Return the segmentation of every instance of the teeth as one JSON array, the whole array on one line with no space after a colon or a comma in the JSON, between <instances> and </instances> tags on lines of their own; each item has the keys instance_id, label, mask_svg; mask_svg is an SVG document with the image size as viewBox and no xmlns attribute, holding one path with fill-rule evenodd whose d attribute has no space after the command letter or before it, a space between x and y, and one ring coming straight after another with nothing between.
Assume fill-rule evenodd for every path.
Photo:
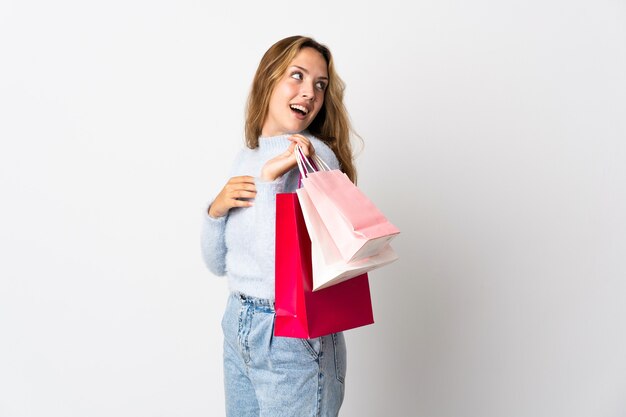
<instances>
[{"instance_id":1,"label":"teeth","mask_svg":"<svg viewBox=\"0 0 626 417\"><path fill-rule=\"evenodd\" d=\"M302 112L306 115L308 112L308 111L304 106L298 105L293 105L289 106L293 109L294 109L298 110Z\"/></svg>"}]
</instances>

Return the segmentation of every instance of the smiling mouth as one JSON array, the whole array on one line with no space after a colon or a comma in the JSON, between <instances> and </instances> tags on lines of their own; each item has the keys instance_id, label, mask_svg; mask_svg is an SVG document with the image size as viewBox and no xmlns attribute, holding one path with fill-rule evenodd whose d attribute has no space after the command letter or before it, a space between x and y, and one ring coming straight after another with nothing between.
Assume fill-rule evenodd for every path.
<instances>
[{"instance_id":1,"label":"smiling mouth","mask_svg":"<svg viewBox=\"0 0 626 417\"><path fill-rule=\"evenodd\" d=\"M301 115L305 116L308 114L308 110L303 106L299 105L290 105L291 110Z\"/></svg>"}]
</instances>

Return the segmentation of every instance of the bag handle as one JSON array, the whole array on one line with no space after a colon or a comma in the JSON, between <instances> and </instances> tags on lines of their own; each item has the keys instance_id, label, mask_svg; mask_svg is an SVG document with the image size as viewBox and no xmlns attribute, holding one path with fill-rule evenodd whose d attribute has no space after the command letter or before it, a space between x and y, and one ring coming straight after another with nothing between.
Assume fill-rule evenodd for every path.
<instances>
[{"instance_id":1,"label":"bag handle","mask_svg":"<svg viewBox=\"0 0 626 417\"><path fill-rule=\"evenodd\" d=\"M307 177L309 173L316 172L316 170L309 158L305 156L302 150L298 144L295 148L296 159L300 172L301 176L305 178Z\"/></svg>"},{"instance_id":2,"label":"bag handle","mask_svg":"<svg viewBox=\"0 0 626 417\"><path fill-rule=\"evenodd\" d=\"M305 156L300 146L296 144L295 151L296 155L296 159L300 173L301 177L306 178L309 173L320 171L331 171L330 167L315 153L311 158Z\"/></svg>"}]
</instances>

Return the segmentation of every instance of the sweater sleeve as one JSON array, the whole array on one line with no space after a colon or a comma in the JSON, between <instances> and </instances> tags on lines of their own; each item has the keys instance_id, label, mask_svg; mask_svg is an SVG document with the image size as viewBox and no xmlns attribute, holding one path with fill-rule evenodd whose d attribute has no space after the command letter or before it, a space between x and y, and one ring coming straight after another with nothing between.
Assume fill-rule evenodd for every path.
<instances>
[{"instance_id":1,"label":"sweater sleeve","mask_svg":"<svg viewBox=\"0 0 626 417\"><path fill-rule=\"evenodd\" d=\"M211 273L218 276L224 276L226 273L226 258L227 248L225 240L225 230L229 215L227 213L224 217L215 218L211 217L208 213L212 200L205 206L202 216L201 237L201 253L203 261ZM234 172L241 160L244 152L240 151L235 158L229 176L232 176Z\"/></svg>"},{"instance_id":2,"label":"sweater sleeve","mask_svg":"<svg viewBox=\"0 0 626 417\"><path fill-rule=\"evenodd\" d=\"M226 272L225 260L227 251L225 241L225 227L228 216L217 218L209 217L208 210L209 204L203 213L201 236L201 250L203 261L211 272L218 276L224 276Z\"/></svg>"}]
</instances>

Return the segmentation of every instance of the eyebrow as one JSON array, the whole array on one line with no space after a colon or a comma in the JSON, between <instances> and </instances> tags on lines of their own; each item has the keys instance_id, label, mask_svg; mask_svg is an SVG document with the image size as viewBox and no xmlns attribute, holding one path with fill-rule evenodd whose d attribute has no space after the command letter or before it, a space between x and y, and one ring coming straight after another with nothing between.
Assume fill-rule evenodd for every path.
<instances>
[{"instance_id":1,"label":"eyebrow","mask_svg":"<svg viewBox=\"0 0 626 417\"><path fill-rule=\"evenodd\" d=\"M295 67L299 69L308 74L309 74L309 71L305 68L301 67L297 65L292 65L292 67ZM322 76L321 77L317 77L319 78L317 79L328 80L328 77Z\"/></svg>"}]
</instances>

